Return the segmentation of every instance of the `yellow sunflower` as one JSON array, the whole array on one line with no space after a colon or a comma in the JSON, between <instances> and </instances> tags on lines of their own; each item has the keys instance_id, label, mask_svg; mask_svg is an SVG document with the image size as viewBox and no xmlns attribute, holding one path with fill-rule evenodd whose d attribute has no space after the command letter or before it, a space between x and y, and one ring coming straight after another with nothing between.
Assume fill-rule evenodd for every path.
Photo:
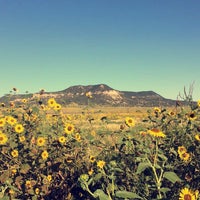
<instances>
[{"instance_id":1,"label":"yellow sunflower","mask_svg":"<svg viewBox=\"0 0 200 200\"><path fill-rule=\"evenodd\" d=\"M97 165L100 169L104 169L103 168L105 165L106 164L105 161L101 160L100 159L97 163Z\"/></svg>"},{"instance_id":2,"label":"yellow sunflower","mask_svg":"<svg viewBox=\"0 0 200 200\"><path fill-rule=\"evenodd\" d=\"M6 122L5 118L0 118L0 127L5 127L3 126L7 123Z\"/></svg>"},{"instance_id":3,"label":"yellow sunflower","mask_svg":"<svg viewBox=\"0 0 200 200\"><path fill-rule=\"evenodd\" d=\"M20 124L17 124L15 127L15 132L20 133L22 133L24 131L24 127Z\"/></svg>"},{"instance_id":4,"label":"yellow sunflower","mask_svg":"<svg viewBox=\"0 0 200 200\"><path fill-rule=\"evenodd\" d=\"M47 178L47 179L50 183L52 180L52 175L48 175Z\"/></svg>"},{"instance_id":5,"label":"yellow sunflower","mask_svg":"<svg viewBox=\"0 0 200 200\"><path fill-rule=\"evenodd\" d=\"M25 183L26 188L29 189L32 187L32 184L30 180L27 180Z\"/></svg>"},{"instance_id":6,"label":"yellow sunflower","mask_svg":"<svg viewBox=\"0 0 200 200\"><path fill-rule=\"evenodd\" d=\"M66 142L66 138L63 136L62 136L58 138L58 141L63 144L64 143Z\"/></svg>"},{"instance_id":7,"label":"yellow sunflower","mask_svg":"<svg viewBox=\"0 0 200 200\"><path fill-rule=\"evenodd\" d=\"M64 129L65 131L65 133L69 134L73 133L74 129L74 125L72 124L66 124Z\"/></svg>"},{"instance_id":8,"label":"yellow sunflower","mask_svg":"<svg viewBox=\"0 0 200 200\"><path fill-rule=\"evenodd\" d=\"M35 188L35 193L37 196L40 192L40 189L39 188Z\"/></svg>"},{"instance_id":9,"label":"yellow sunflower","mask_svg":"<svg viewBox=\"0 0 200 200\"><path fill-rule=\"evenodd\" d=\"M197 101L197 106L200 107L200 100Z\"/></svg>"},{"instance_id":10,"label":"yellow sunflower","mask_svg":"<svg viewBox=\"0 0 200 200\"><path fill-rule=\"evenodd\" d=\"M20 136L19 139L20 142L24 142L26 138L24 137L26 136Z\"/></svg>"},{"instance_id":11,"label":"yellow sunflower","mask_svg":"<svg viewBox=\"0 0 200 200\"><path fill-rule=\"evenodd\" d=\"M75 136L75 140L79 142L80 142L81 138L81 135L78 133L76 133Z\"/></svg>"},{"instance_id":12,"label":"yellow sunflower","mask_svg":"<svg viewBox=\"0 0 200 200\"><path fill-rule=\"evenodd\" d=\"M185 146L178 146L178 153L179 155L187 152L187 148L186 150Z\"/></svg>"},{"instance_id":13,"label":"yellow sunflower","mask_svg":"<svg viewBox=\"0 0 200 200\"><path fill-rule=\"evenodd\" d=\"M167 136L160 130L156 128L154 128L152 129L147 131L149 134L155 137L162 137L163 138Z\"/></svg>"},{"instance_id":14,"label":"yellow sunflower","mask_svg":"<svg viewBox=\"0 0 200 200\"><path fill-rule=\"evenodd\" d=\"M54 108L57 103L56 102L54 98L50 98L48 101L48 106L52 108Z\"/></svg>"},{"instance_id":15,"label":"yellow sunflower","mask_svg":"<svg viewBox=\"0 0 200 200\"><path fill-rule=\"evenodd\" d=\"M174 111L170 111L168 114L171 116L175 116L175 112Z\"/></svg>"},{"instance_id":16,"label":"yellow sunflower","mask_svg":"<svg viewBox=\"0 0 200 200\"><path fill-rule=\"evenodd\" d=\"M95 162L95 160L96 160L94 156L91 155L89 158L91 163Z\"/></svg>"},{"instance_id":17,"label":"yellow sunflower","mask_svg":"<svg viewBox=\"0 0 200 200\"><path fill-rule=\"evenodd\" d=\"M88 170L88 174L91 175L95 172L94 171L92 168Z\"/></svg>"},{"instance_id":18,"label":"yellow sunflower","mask_svg":"<svg viewBox=\"0 0 200 200\"><path fill-rule=\"evenodd\" d=\"M195 113L193 112L192 112L188 114L187 117L190 121L193 121L197 119L197 117Z\"/></svg>"},{"instance_id":19,"label":"yellow sunflower","mask_svg":"<svg viewBox=\"0 0 200 200\"><path fill-rule=\"evenodd\" d=\"M1 106L4 107L5 107L5 103L1 103Z\"/></svg>"},{"instance_id":20,"label":"yellow sunflower","mask_svg":"<svg viewBox=\"0 0 200 200\"><path fill-rule=\"evenodd\" d=\"M54 110L61 110L61 105L57 103L56 103L54 107Z\"/></svg>"},{"instance_id":21,"label":"yellow sunflower","mask_svg":"<svg viewBox=\"0 0 200 200\"><path fill-rule=\"evenodd\" d=\"M196 134L195 137L196 140L199 141L200 141L200 134Z\"/></svg>"},{"instance_id":22,"label":"yellow sunflower","mask_svg":"<svg viewBox=\"0 0 200 200\"><path fill-rule=\"evenodd\" d=\"M160 113L161 111L162 110L158 107L154 107L154 112L156 113Z\"/></svg>"},{"instance_id":23,"label":"yellow sunflower","mask_svg":"<svg viewBox=\"0 0 200 200\"><path fill-rule=\"evenodd\" d=\"M19 153L18 154L18 150L15 150L11 151L12 158L13 157L18 157Z\"/></svg>"},{"instance_id":24,"label":"yellow sunflower","mask_svg":"<svg viewBox=\"0 0 200 200\"><path fill-rule=\"evenodd\" d=\"M191 190L187 188L184 188L180 191L179 200L197 200L197 199L195 194L196 193Z\"/></svg>"},{"instance_id":25,"label":"yellow sunflower","mask_svg":"<svg viewBox=\"0 0 200 200\"><path fill-rule=\"evenodd\" d=\"M135 126L135 122L133 118L127 117L126 116L125 122L127 126L131 127Z\"/></svg>"},{"instance_id":26,"label":"yellow sunflower","mask_svg":"<svg viewBox=\"0 0 200 200\"><path fill-rule=\"evenodd\" d=\"M185 162L189 161L190 157L190 154L186 152L185 153L179 154L179 156L181 159L182 160Z\"/></svg>"},{"instance_id":27,"label":"yellow sunflower","mask_svg":"<svg viewBox=\"0 0 200 200\"><path fill-rule=\"evenodd\" d=\"M17 168L16 170L15 168L11 170L11 172L13 176L17 173Z\"/></svg>"},{"instance_id":28,"label":"yellow sunflower","mask_svg":"<svg viewBox=\"0 0 200 200\"><path fill-rule=\"evenodd\" d=\"M41 155L43 160L46 160L47 159L49 155L47 151L45 150L44 150Z\"/></svg>"},{"instance_id":29,"label":"yellow sunflower","mask_svg":"<svg viewBox=\"0 0 200 200\"><path fill-rule=\"evenodd\" d=\"M11 116L7 116L6 119L7 123L11 125L15 125L17 122L17 120L13 117Z\"/></svg>"},{"instance_id":30,"label":"yellow sunflower","mask_svg":"<svg viewBox=\"0 0 200 200\"><path fill-rule=\"evenodd\" d=\"M37 140L37 146L44 146L45 142L45 138L43 137L39 137Z\"/></svg>"},{"instance_id":31,"label":"yellow sunflower","mask_svg":"<svg viewBox=\"0 0 200 200\"><path fill-rule=\"evenodd\" d=\"M0 133L0 145L4 145L7 141L8 139L7 135L1 132Z\"/></svg>"},{"instance_id":32,"label":"yellow sunflower","mask_svg":"<svg viewBox=\"0 0 200 200\"><path fill-rule=\"evenodd\" d=\"M22 99L22 103L27 103L28 100L26 99Z\"/></svg>"}]
</instances>

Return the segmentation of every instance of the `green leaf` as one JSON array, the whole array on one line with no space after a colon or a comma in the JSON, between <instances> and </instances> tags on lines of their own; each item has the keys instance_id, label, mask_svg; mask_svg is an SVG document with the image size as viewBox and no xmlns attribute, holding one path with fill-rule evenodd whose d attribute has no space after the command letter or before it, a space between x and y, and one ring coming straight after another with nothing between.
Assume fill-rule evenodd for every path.
<instances>
[{"instance_id":1,"label":"green leaf","mask_svg":"<svg viewBox=\"0 0 200 200\"><path fill-rule=\"evenodd\" d=\"M97 189L94 193L95 196L100 198L98 199L100 200L109 200L109 196L104 193L103 190Z\"/></svg>"},{"instance_id":2,"label":"green leaf","mask_svg":"<svg viewBox=\"0 0 200 200\"><path fill-rule=\"evenodd\" d=\"M168 159L164 154L160 153L158 155L159 159L160 157L163 161L167 161Z\"/></svg>"},{"instance_id":3,"label":"green leaf","mask_svg":"<svg viewBox=\"0 0 200 200\"><path fill-rule=\"evenodd\" d=\"M117 191L116 193L116 197L120 198L124 198L139 199L144 199L135 193L127 191Z\"/></svg>"},{"instance_id":4,"label":"green leaf","mask_svg":"<svg viewBox=\"0 0 200 200\"><path fill-rule=\"evenodd\" d=\"M22 164L24 165L21 165L20 173L24 174L28 173L31 168L30 165L26 164Z\"/></svg>"},{"instance_id":5,"label":"green leaf","mask_svg":"<svg viewBox=\"0 0 200 200\"><path fill-rule=\"evenodd\" d=\"M171 191L171 189L166 187L163 187L159 190L164 193Z\"/></svg>"},{"instance_id":6,"label":"green leaf","mask_svg":"<svg viewBox=\"0 0 200 200\"><path fill-rule=\"evenodd\" d=\"M93 179L95 180L93 181L97 181L101 179L102 177L102 173L99 173L95 175Z\"/></svg>"},{"instance_id":7,"label":"green leaf","mask_svg":"<svg viewBox=\"0 0 200 200\"><path fill-rule=\"evenodd\" d=\"M165 172L163 175L163 177L167 179L173 183L177 182L177 181L181 182L182 181L177 175L175 172L169 171L170 172Z\"/></svg>"},{"instance_id":8,"label":"green leaf","mask_svg":"<svg viewBox=\"0 0 200 200\"><path fill-rule=\"evenodd\" d=\"M150 164L146 162L141 162L143 163L139 163L136 174L140 174L142 172L146 169L150 167Z\"/></svg>"},{"instance_id":9,"label":"green leaf","mask_svg":"<svg viewBox=\"0 0 200 200\"><path fill-rule=\"evenodd\" d=\"M9 196L5 196L0 199L2 200L9 200L11 198Z\"/></svg>"}]
</instances>

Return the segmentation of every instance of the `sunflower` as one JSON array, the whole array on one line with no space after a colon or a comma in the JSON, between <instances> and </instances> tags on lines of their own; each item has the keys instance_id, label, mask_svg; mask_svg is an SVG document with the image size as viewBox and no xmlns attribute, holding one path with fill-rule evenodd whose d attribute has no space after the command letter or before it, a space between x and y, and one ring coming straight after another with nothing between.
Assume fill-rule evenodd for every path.
<instances>
[{"instance_id":1,"label":"sunflower","mask_svg":"<svg viewBox=\"0 0 200 200\"><path fill-rule=\"evenodd\" d=\"M193 112L192 112L188 114L187 117L190 121L195 121L193 120L197 119L197 117L195 113Z\"/></svg>"},{"instance_id":2,"label":"sunflower","mask_svg":"<svg viewBox=\"0 0 200 200\"><path fill-rule=\"evenodd\" d=\"M0 121L0 127L5 127L3 126L7 123L6 122L5 118L1 118Z\"/></svg>"},{"instance_id":3,"label":"sunflower","mask_svg":"<svg viewBox=\"0 0 200 200\"><path fill-rule=\"evenodd\" d=\"M200 100L197 101L197 106L200 107Z\"/></svg>"},{"instance_id":4,"label":"sunflower","mask_svg":"<svg viewBox=\"0 0 200 200\"><path fill-rule=\"evenodd\" d=\"M94 156L91 155L89 158L89 159L91 163L95 162L95 160L96 160Z\"/></svg>"},{"instance_id":5,"label":"sunflower","mask_svg":"<svg viewBox=\"0 0 200 200\"><path fill-rule=\"evenodd\" d=\"M88 170L88 174L91 175L95 172L94 171L92 168Z\"/></svg>"},{"instance_id":6,"label":"sunflower","mask_svg":"<svg viewBox=\"0 0 200 200\"><path fill-rule=\"evenodd\" d=\"M18 154L18 150L15 150L11 151L12 158L13 157L18 157L19 153Z\"/></svg>"},{"instance_id":7,"label":"sunflower","mask_svg":"<svg viewBox=\"0 0 200 200\"><path fill-rule=\"evenodd\" d=\"M81 174L80 179L83 181L88 181L89 177L88 174Z\"/></svg>"},{"instance_id":8,"label":"sunflower","mask_svg":"<svg viewBox=\"0 0 200 200\"><path fill-rule=\"evenodd\" d=\"M24 137L26 136L20 136L19 139L20 142L24 142L26 138Z\"/></svg>"},{"instance_id":9,"label":"sunflower","mask_svg":"<svg viewBox=\"0 0 200 200\"><path fill-rule=\"evenodd\" d=\"M28 100L26 99L22 99L22 103L27 103Z\"/></svg>"},{"instance_id":10,"label":"sunflower","mask_svg":"<svg viewBox=\"0 0 200 200\"><path fill-rule=\"evenodd\" d=\"M17 171L16 167L15 169L14 167L11 171L12 176L16 175Z\"/></svg>"},{"instance_id":11,"label":"sunflower","mask_svg":"<svg viewBox=\"0 0 200 200\"><path fill-rule=\"evenodd\" d=\"M45 142L45 138L43 137L39 137L37 140L37 146L44 146Z\"/></svg>"},{"instance_id":12,"label":"sunflower","mask_svg":"<svg viewBox=\"0 0 200 200\"><path fill-rule=\"evenodd\" d=\"M17 124L15 127L15 131L18 133L22 133L24 131L24 127L20 124Z\"/></svg>"},{"instance_id":13,"label":"sunflower","mask_svg":"<svg viewBox=\"0 0 200 200\"><path fill-rule=\"evenodd\" d=\"M56 104L56 102L54 98L50 98L48 101L48 106L52 108L54 108Z\"/></svg>"},{"instance_id":14,"label":"sunflower","mask_svg":"<svg viewBox=\"0 0 200 200\"><path fill-rule=\"evenodd\" d=\"M37 196L40 192L40 189L39 188L35 188L35 193Z\"/></svg>"},{"instance_id":15,"label":"sunflower","mask_svg":"<svg viewBox=\"0 0 200 200\"><path fill-rule=\"evenodd\" d=\"M175 116L175 112L171 111L168 113L170 116Z\"/></svg>"},{"instance_id":16,"label":"sunflower","mask_svg":"<svg viewBox=\"0 0 200 200\"><path fill-rule=\"evenodd\" d=\"M14 108L15 106L14 102L10 102L10 107Z\"/></svg>"},{"instance_id":17,"label":"sunflower","mask_svg":"<svg viewBox=\"0 0 200 200\"><path fill-rule=\"evenodd\" d=\"M58 138L58 141L63 144L64 143L66 142L66 138L63 136L62 136Z\"/></svg>"},{"instance_id":18,"label":"sunflower","mask_svg":"<svg viewBox=\"0 0 200 200\"><path fill-rule=\"evenodd\" d=\"M196 140L199 141L200 141L200 134L196 134L195 137Z\"/></svg>"},{"instance_id":19,"label":"sunflower","mask_svg":"<svg viewBox=\"0 0 200 200\"><path fill-rule=\"evenodd\" d=\"M125 122L127 126L131 127L135 126L135 122L132 118L128 117L126 117Z\"/></svg>"},{"instance_id":20,"label":"sunflower","mask_svg":"<svg viewBox=\"0 0 200 200\"><path fill-rule=\"evenodd\" d=\"M72 124L66 124L64 129L65 131L65 133L69 134L73 133L74 129L74 125Z\"/></svg>"},{"instance_id":21,"label":"sunflower","mask_svg":"<svg viewBox=\"0 0 200 200\"><path fill-rule=\"evenodd\" d=\"M41 155L44 161L45 160L47 159L49 155L47 151L45 150L44 150Z\"/></svg>"},{"instance_id":22,"label":"sunflower","mask_svg":"<svg viewBox=\"0 0 200 200\"><path fill-rule=\"evenodd\" d=\"M56 103L54 107L54 110L61 110L61 105L57 103Z\"/></svg>"},{"instance_id":23,"label":"sunflower","mask_svg":"<svg viewBox=\"0 0 200 200\"><path fill-rule=\"evenodd\" d=\"M47 178L47 179L50 183L52 180L52 175L48 175Z\"/></svg>"},{"instance_id":24,"label":"sunflower","mask_svg":"<svg viewBox=\"0 0 200 200\"><path fill-rule=\"evenodd\" d=\"M11 116L7 116L6 119L7 123L11 125L15 125L17 122L17 120L13 117Z\"/></svg>"},{"instance_id":25,"label":"sunflower","mask_svg":"<svg viewBox=\"0 0 200 200\"><path fill-rule=\"evenodd\" d=\"M100 169L104 169L103 168L105 165L106 164L105 161L101 160L100 159L97 163L97 165Z\"/></svg>"},{"instance_id":26,"label":"sunflower","mask_svg":"<svg viewBox=\"0 0 200 200\"><path fill-rule=\"evenodd\" d=\"M1 132L0 133L0 145L4 145L7 141L8 139L7 135Z\"/></svg>"},{"instance_id":27,"label":"sunflower","mask_svg":"<svg viewBox=\"0 0 200 200\"><path fill-rule=\"evenodd\" d=\"M142 136L146 136L147 132L143 131L141 131L138 133Z\"/></svg>"},{"instance_id":28,"label":"sunflower","mask_svg":"<svg viewBox=\"0 0 200 200\"><path fill-rule=\"evenodd\" d=\"M154 107L154 112L156 113L160 113L161 111L161 109L157 107Z\"/></svg>"},{"instance_id":29,"label":"sunflower","mask_svg":"<svg viewBox=\"0 0 200 200\"><path fill-rule=\"evenodd\" d=\"M1 106L4 107L5 107L5 103L1 103Z\"/></svg>"},{"instance_id":30,"label":"sunflower","mask_svg":"<svg viewBox=\"0 0 200 200\"><path fill-rule=\"evenodd\" d=\"M80 142L81 138L81 135L78 133L76 133L75 136L75 140L79 142Z\"/></svg>"},{"instance_id":31,"label":"sunflower","mask_svg":"<svg viewBox=\"0 0 200 200\"><path fill-rule=\"evenodd\" d=\"M178 149L178 153L179 155L184 153L187 152L187 148L186 150L185 146L179 146Z\"/></svg>"},{"instance_id":32,"label":"sunflower","mask_svg":"<svg viewBox=\"0 0 200 200\"><path fill-rule=\"evenodd\" d=\"M181 159L182 160L185 162L189 161L190 157L190 154L186 152L185 153L179 154L179 156Z\"/></svg>"},{"instance_id":33,"label":"sunflower","mask_svg":"<svg viewBox=\"0 0 200 200\"><path fill-rule=\"evenodd\" d=\"M30 180L27 180L25 183L26 188L29 189L32 187L32 184Z\"/></svg>"},{"instance_id":34,"label":"sunflower","mask_svg":"<svg viewBox=\"0 0 200 200\"><path fill-rule=\"evenodd\" d=\"M166 136L163 132L156 128L154 128L152 129L147 131L149 134L155 137L162 137L162 138L166 137Z\"/></svg>"},{"instance_id":35,"label":"sunflower","mask_svg":"<svg viewBox=\"0 0 200 200\"><path fill-rule=\"evenodd\" d=\"M187 188L184 188L180 191L179 200L197 200L197 199L195 194L196 193L191 190Z\"/></svg>"}]
</instances>

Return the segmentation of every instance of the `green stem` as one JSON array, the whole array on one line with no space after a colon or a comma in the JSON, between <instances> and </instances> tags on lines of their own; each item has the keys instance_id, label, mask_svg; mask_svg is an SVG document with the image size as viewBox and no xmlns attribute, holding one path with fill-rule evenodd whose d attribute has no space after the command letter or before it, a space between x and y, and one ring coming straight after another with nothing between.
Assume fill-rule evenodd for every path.
<instances>
[{"instance_id":1,"label":"green stem","mask_svg":"<svg viewBox=\"0 0 200 200\"><path fill-rule=\"evenodd\" d=\"M147 156L147 159L151 167L154 174L156 186L157 187L159 199L162 199L162 195L160 191L161 184L163 172L163 171L162 167L161 170L160 177L157 173L156 168L157 163L158 151L158 142L156 139L155 150L155 154L153 162L153 165L151 162L148 158Z\"/></svg>"},{"instance_id":2,"label":"green stem","mask_svg":"<svg viewBox=\"0 0 200 200\"><path fill-rule=\"evenodd\" d=\"M93 194L89 188L88 184L86 183L85 182L86 189L91 196L95 198L96 198L95 194Z\"/></svg>"}]
</instances>

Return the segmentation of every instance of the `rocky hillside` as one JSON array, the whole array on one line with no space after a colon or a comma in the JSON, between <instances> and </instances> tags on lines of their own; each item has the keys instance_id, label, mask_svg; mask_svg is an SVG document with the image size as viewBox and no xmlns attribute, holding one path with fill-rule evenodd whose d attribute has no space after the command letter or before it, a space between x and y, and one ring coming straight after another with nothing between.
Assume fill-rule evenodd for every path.
<instances>
[{"instance_id":1,"label":"rocky hillside","mask_svg":"<svg viewBox=\"0 0 200 200\"><path fill-rule=\"evenodd\" d=\"M0 102L15 101L19 101L24 98L34 99L38 97L44 100L53 97L59 102L66 105L70 104L87 105L89 101L90 105L98 105L121 106L150 106L148 107L155 106L168 106L175 105L176 101L174 100L164 98L158 94L152 91L143 91L139 92L123 91L116 90L104 84L99 84L97 85L91 85L85 86L81 85L73 86L61 91L53 92L45 92L41 94L40 93L19 95L21 94L9 96L11 95L6 95L0 98ZM88 98L86 94L90 94Z\"/></svg>"}]
</instances>

